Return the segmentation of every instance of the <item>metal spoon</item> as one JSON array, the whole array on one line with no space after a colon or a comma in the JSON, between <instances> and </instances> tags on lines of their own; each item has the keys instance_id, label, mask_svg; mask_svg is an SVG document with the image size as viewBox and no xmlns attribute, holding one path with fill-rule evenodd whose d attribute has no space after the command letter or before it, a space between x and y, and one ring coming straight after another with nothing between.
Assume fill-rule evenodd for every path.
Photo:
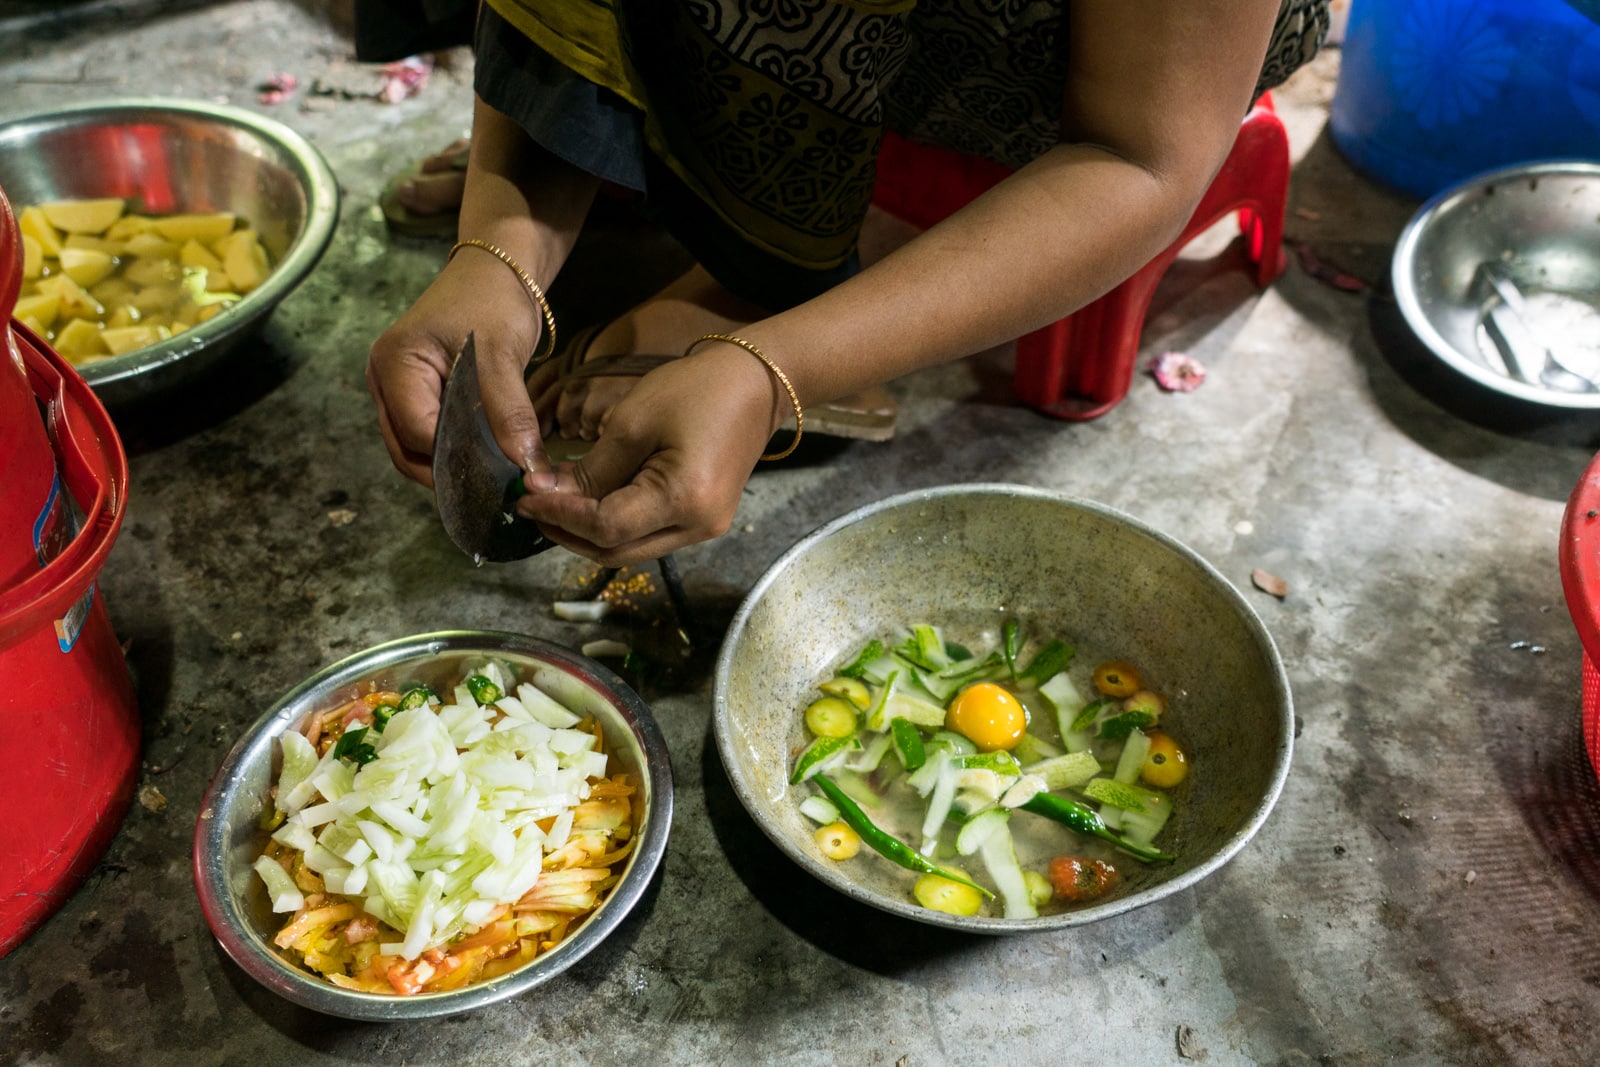
<instances>
[{"instance_id":1,"label":"metal spoon","mask_svg":"<svg viewBox=\"0 0 1600 1067\"><path fill-rule=\"evenodd\" d=\"M1593 392L1600 388L1595 381L1563 364L1555 352L1541 341L1530 323L1525 299L1521 291L1497 263L1485 262L1478 267L1478 277L1498 301L1485 311L1483 323L1486 332L1505 362L1508 372L1527 383L1565 392Z\"/></svg>"}]
</instances>

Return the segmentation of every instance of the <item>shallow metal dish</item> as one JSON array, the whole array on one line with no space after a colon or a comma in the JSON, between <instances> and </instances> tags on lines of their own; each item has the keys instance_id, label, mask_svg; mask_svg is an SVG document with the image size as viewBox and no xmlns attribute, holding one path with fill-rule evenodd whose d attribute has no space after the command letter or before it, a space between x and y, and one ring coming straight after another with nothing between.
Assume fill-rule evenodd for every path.
<instances>
[{"instance_id":1,"label":"shallow metal dish","mask_svg":"<svg viewBox=\"0 0 1600 1067\"><path fill-rule=\"evenodd\" d=\"M671 823L672 779L666 745L650 712L637 695L603 665L557 645L529 637L489 631L445 631L404 638L357 653L316 673L285 695L246 732L218 769L202 801L193 844L194 875L202 909L214 935L229 956L255 980L292 1002L325 1014L369 1021L411 1020L461 1013L523 994L566 970L611 934L644 894L664 854ZM489 656L511 663L521 680L531 681L578 713L596 715L612 753L640 785L634 812L636 844L621 878L597 910L559 946L515 972L454 991L403 997L344 990L288 963L270 941L284 919L271 913L263 884L251 868L268 839L259 824L282 758L276 738L307 715L354 698L361 683L377 680L393 687L418 681L438 686Z\"/></svg>"},{"instance_id":2,"label":"shallow metal dish","mask_svg":"<svg viewBox=\"0 0 1600 1067\"><path fill-rule=\"evenodd\" d=\"M916 491L858 509L814 531L779 558L753 587L734 617L716 665L713 720L718 749L738 797L762 830L803 869L856 901L917 921L979 933L1007 933L1068 928L1120 914L1189 888L1233 858L1267 819L1289 771L1294 727L1288 680L1269 634L1234 586L1191 550L1135 519L1095 503L1022 486L975 483ZM1079 665L1114 658L1138 663L1173 701L1195 767L1157 844L1180 857L1169 866L1122 865L1129 877L1120 893L1092 906L1027 920L949 915L918 907L910 892L915 876L868 850L843 864L822 858L787 775L793 755L806 740L801 712L828 673L870 639L924 621L973 648L995 647L1004 616L1017 618L1033 636L1058 635L1076 647Z\"/></svg>"},{"instance_id":3,"label":"shallow metal dish","mask_svg":"<svg viewBox=\"0 0 1600 1067\"><path fill-rule=\"evenodd\" d=\"M1535 322L1554 341L1600 371L1600 162L1546 161L1499 170L1471 179L1425 203L1400 235L1391 266L1397 304L1413 332L1442 363L1461 375L1504 396L1547 408L1600 411L1600 382L1596 391L1573 391L1519 378L1485 327L1497 300L1483 285L1482 266L1495 264L1525 296L1545 303Z\"/></svg>"},{"instance_id":4,"label":"shallow metal dish","mask_svg":"<svg viewBox=\"0 0 1600 1067\"><path fill-rule=\"evenodd\" d=\"M123 197L134 211L151 214L232 211L255 227L274 264L266 281L225 312L167 340L129 353L80 364L76 368L106 404L132 402L179 384L224 361L309 274L329 244L337 217L340 196L333 174L320 153L297 132L278 122L235 107L194 101L140 98L85 103L0 123L0 188L15 210L43 201L73 198Z\"/></svg>"}]
</instances>

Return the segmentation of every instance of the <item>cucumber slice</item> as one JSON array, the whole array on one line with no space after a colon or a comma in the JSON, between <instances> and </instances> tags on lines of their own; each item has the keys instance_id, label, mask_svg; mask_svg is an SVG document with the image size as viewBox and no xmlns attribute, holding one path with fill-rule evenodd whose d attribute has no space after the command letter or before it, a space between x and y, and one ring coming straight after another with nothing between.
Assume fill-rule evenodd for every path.
<instances>
[{"instance_id":1,"label":"cucumber slice","mask_svg":"<svg viewBox=\"0 0 1600 1067\"><path fill-rule=\"evenodd\" d=\"M1055 791L1078 788L1101 773L1101 765L1093 753L1085 749L1024 766L1024 773L1041 777L1046 783L1048 790Z\"/></svg>"},{"instance_id":2,"label":"cucumber slice","mask_svg":"<svg viewBox=\"0 0 1600 1067\"><path fill-rule=\"evenodd\" d=\"M1143 764L1149 751L1150 743L1148 736L1138 729L1133 729L1129 734L1120 754L1112 778L1119 783L1132 784L1138 779Z\"/></svg>"}]
</instances>

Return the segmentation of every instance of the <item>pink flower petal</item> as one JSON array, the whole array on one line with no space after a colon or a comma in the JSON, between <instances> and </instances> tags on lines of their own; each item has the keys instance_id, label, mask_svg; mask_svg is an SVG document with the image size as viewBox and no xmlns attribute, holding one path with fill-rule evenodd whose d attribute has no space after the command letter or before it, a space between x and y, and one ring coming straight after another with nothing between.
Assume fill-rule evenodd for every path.
<instances>
[{"instance_id":1,"label":"pink flower petal","mask_svg":"<svg viewBox=\"0 0 1600 1067\"><path fill-rule=\"evenodd\" d=\"M1152 362L1150 370L1161 388L1170 392L1192 392L1204 382L1207 373L1204 365L1187 354L1176 352L1169 352L1156 357Z\"/></svg>"},{"instance_id":2,"label":"pink flower petal","mask_svg":"<svg viewBox=\"0 0 1600 1067\"><path fill-rule=\"evenodd\" d=\"M378 95L379 99L387 103L394 103L420 93L426 85L433 66L432 55L421 55L386 64L382 69L384 83Z\"/></svg>"},{"instance_id":3,"label":"pink flower petal","mask_svg":"<svg viewBox=\"0 0 1600 1067\"><path fill-rule=\"evenodd\" d=\"M290 97L298 87L298 79L294 74L287 72L276 72L260 85L259 101L264 105L277 104Z\"/></svg>"}]
</instances>

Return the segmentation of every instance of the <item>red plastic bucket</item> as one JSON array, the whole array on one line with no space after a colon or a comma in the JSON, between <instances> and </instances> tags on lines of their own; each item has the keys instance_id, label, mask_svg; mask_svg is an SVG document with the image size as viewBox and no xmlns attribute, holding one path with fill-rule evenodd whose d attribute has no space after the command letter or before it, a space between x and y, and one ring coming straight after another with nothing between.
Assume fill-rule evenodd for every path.
<instances>
[{"instance_id":1,"label":"red plastic bucket","mask_svg":"<svg viewBox=\"0 0 1600 1067\"><path fill-rule=\"evenodd\" d=\"M0 613L0 752L8 761L8 773L0 777L0 957L5 955L66 901L104 853L130 805L139 760L140 726L128 668L96 584L123 519L128 472L122 446L107 412L81 377L39 337L11 319L22 276L21 242L10 206L0 191L0 325L5 352L0 364Z\"/></svg>"},{"instance_id":2,"label":"red plastic bucket","mask_svg":"<svg viewBox=\"0 0 1600 1067\"><path fill-rule=\"evenodd\" d=\"M1600 775L1600 664L1600 455L1596 455L1570 496L1563 518L1558 556L1564 594L1584 651L1581 675L1583 730L1586 749L1595 772Z\"/></svg>"}]
</instances>

